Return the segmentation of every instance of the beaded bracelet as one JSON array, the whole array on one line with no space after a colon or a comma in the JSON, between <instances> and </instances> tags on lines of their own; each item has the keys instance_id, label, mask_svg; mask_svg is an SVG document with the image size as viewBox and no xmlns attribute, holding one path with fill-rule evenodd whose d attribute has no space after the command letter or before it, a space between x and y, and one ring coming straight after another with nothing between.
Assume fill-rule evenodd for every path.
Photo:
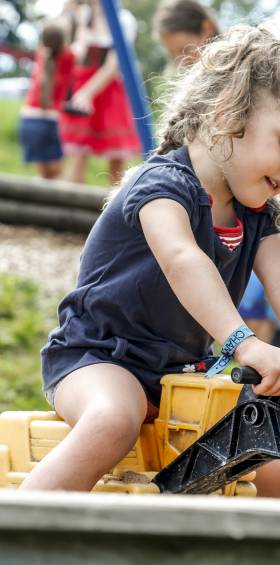
<instances>
[{"instance_id":1,"label":"beaded bracelet","mask_svg":"<svg viewBox=\"0 0 280 565\"><path fill-rule=\"evenodd\" d=\"M247 338L255 335L253 331L249 327L244 324L239 327L231 333L229 337L225 341L221 350L221 356L207 372L205 376L209 378L219 373L228 365L232 358L235 351L239 345L241 343L247 339Z\"/></svg>"}]
</instances>

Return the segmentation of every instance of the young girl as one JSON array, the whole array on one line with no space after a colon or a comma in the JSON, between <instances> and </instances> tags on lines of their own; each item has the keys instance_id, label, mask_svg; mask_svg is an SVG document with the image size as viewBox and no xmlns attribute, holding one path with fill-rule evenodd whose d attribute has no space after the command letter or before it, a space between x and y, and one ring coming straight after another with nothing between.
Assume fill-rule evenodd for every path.
<instances>
[{"instance_id":1,"label":"young girl","mask_svg":"<svg viewBox=\"0 0 280 565\"><path fill-rule=\"evenodd\" d=\"M165 48L172 61L177 65L188 65L192 63L196 60L198 52L198 48L202 46L209 40L215 37L219 32L218 25L211 10L201 5L194 0L163 0L159 5L155 14L154 21L154 35Z\"/></svg>"},{"instance_id":2,"label":"young girl","mask_svg":"<svg viewBox=\"0 0 280 565\"><path fill-rule=\"evenodd\" d=\"M42 44L37 54L31 81L31 86L20 115L19 130L19 135L25 161L37 163L39 174L46 178L55 178L60 174L63 154L60 139L58 124L59 113L66 98L69 87L74 66L74 55L69 49L65 48L63 31L58 25L50 23L44 27L41 40Z\"/></svg>"},{"instance_id":3,"label":"young girl","mask_svg":"<svg viewBox=\"0 0 280 565\"><path fill-rule=\"evenodd\" d=\"M165 48L171 60L172 67L168 65L167 69L183 66L193 63L198 56L199 50L204 44L218 34L218 27L213 15L212 11L192 0L163 0L159 5L154 20L154 33ZM253 272L247 287L239 308L239 312L248 325L261 340L272 343L277 320L271 307L266 302L263 286ZM238 244L239 234L232 233L231 245Z\"/></svg>"},{"instance_id":4,"label":"young girl","mask_svg":"<svg viewBox=\"0 0 280 565\"><path fill-rule=\"evenodd\" d=\"M276 312L280 315L280 238L275 223L278 208L274 197L280 193L280 42L264 29L241 26L209 44L201 54L201 60L187 70L175 89L161 143L156 153L129 178L107 206L89 235L83 255L77 286L61 303L59 309L60 326L53 331L42 353L44 386L47 397L58 413L73 429L66 439L41 462L22 485L26 489L60 489L89 490L100 477L120 461L134 444L146 417L156 413L161 391L160 380L165 373L181 372L188 363L211 366L211 344L215 338L228 352L230 343L237 361L256 369L264 379L255 389L256 394L280 395L280 350L259 340L246 328L237 308L253 267L256 271ZM273 462L259 470L257 482L260 494L275 496L280 495L280 462ZM231 233L239 233L239 245L231 247Z\"/></svg>"},{"instance_id":5,"label":"young girl","mask_svg":"<svg viewBox=\"0 0 280 565\"><path fill-rule=\"evenodd\" d=\"M88 6L84 5L80 7L76 37L73 47L76 53L77 63L74 74L71 104L62 115L61 120L62 137L66 153L70 156L63 178L76 182L84 182L88 160L92 156L104 157L109 163L109 177L110 183L115 183L122 176L125 159L140 153L140 145L125 89L119 70L117 55L113 49L113 40L102 10L99 0L92 0ZM129 42L133 42L136 34L135 20L128 10L120 10L120 20Z\"/></svg>"}]
</instances>

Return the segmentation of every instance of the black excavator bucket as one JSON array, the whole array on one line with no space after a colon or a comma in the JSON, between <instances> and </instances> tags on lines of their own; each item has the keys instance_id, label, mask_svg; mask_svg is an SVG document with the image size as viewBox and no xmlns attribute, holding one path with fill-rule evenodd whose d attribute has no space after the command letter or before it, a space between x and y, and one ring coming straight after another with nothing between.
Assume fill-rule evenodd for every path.
<instances>
[{"instance_id":1,"label":"black excavator bucket","mask_svg":"<svg viewBox=\"0 0 280 565\"><path fill-rule=\"evenodd\" d=\"M256 396L251 386L246 384L242 390L236 407L232 410L170 464L164 468L154 477L153 482L160 488L161 492L192 494L208 494L217 490L221 487L232 482L269 461L280 458L280 398ZM253 370L249 368L235 368L232 373L232 378L235 382L256 384L260 383L260 376Z\"/></svg>"}]
</instances>

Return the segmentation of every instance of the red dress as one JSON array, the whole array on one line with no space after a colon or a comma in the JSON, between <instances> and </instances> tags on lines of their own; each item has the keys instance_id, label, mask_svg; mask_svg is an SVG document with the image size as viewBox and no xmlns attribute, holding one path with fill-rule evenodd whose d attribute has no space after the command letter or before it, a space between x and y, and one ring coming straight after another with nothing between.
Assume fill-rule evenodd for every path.
<instances>
[{"instance_id":1,"label":"red dress","mask_svg":"<svg viewBox=\"0 0 280 565\"><path fill-rule=\"evenodd\" d=\"M103 157L124 159L132 155L139 154L141 150L129 103L121 77L117 75L92 101L92 113L86 116L81 116L65 112L61 113L61 131L62 139L66 152L93 154ZM73 93L83 86L98 70L103 63L109 48L90 46L84 64L75 65L73 76Z\"/></svg>"},{"instance_id":2,"label":"red dress","mask_svg":"<svg viewBox=\"0 0 280 565\"><path fill-rule=\"evenodd\" d=\"M70 49L65 49L55 57L55 67L51 97L48 109L61 110L63 103L67 97L72 78L75 61L74 55ZM26 100L26 105L32 107L41 108L41 85L44 66L45 57L43 49L39 49L36 58L31 79L31 85Z\"/></svg>"}]
</instances>

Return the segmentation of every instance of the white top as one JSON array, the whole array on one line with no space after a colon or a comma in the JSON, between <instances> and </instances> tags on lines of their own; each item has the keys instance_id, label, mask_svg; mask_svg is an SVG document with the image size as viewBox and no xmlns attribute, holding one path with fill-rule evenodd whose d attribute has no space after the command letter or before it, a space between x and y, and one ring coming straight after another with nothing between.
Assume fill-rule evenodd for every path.
<instances>
[{"instance_id":1,"label":"white top","mask_svg":"<svg viewBox=\"0 0 280 565\"><path fill-rule=\"evenodd\" d=\"M93 30L89 28L83 30L80 40L77 41L78 44L81 40L84 45L94 45L99 47L108 48L112 47L113 41L111 33L108 25L106 21L104 21L101 32ZM126 9L121 9L119 12L119 17L121 26L125 37L129 44L133 44L136 38L137 32L137 23L136 19L131 12ZM87 20L89 16L89 12L85 10L89 7L83 6L84 10L82 16L82 20Z\"/></svg>"}]
</instances>

